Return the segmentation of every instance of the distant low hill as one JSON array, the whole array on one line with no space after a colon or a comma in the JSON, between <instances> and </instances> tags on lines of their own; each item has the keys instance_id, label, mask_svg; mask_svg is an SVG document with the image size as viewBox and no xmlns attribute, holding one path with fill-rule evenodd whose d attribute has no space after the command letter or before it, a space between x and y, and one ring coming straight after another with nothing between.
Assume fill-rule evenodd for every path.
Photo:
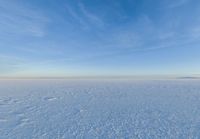
<instances>
[{"instance_id":1,"label":"distant low hill","mask_svg":"<svg viewBox=\"0 0 200 139\"><path fill-rule=\"evenodd\" d=\"M200 79L200 77L193 77L187 76L189 77L178 77L178 79Z\"/></svg>"}]
</instances>

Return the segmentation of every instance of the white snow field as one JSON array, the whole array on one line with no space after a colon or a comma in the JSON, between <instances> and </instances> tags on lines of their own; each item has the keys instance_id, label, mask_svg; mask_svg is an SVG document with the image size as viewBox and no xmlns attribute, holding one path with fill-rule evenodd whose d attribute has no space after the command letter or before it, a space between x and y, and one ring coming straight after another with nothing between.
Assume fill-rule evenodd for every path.
<instances>
[{"instance_id":1,"label":"white snow field","mask_svg":"<svg viewBox=\"0 0 200 139\"><path fill-rule=\"evenodd\" d=\"M0 80L0 139L141 139L191 139L200 138L200 80L124 80L105 80L101 79L97 80L92 79L84 80L46 80Z\"/></svg>"}]
</instances>

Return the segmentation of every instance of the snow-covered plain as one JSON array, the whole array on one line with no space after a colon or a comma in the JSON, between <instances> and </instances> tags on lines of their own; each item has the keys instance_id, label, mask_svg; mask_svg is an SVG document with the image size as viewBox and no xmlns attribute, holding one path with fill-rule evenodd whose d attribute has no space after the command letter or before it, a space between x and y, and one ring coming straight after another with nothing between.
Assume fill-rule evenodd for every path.
<instances>
[{"instance_id":1,"label":"snow-covered plain","mask_svg":"<svg viewBox=\"0 0 200 139\"><path fill-rule=\"evenodd\" d=\"M153 139L162 138L173 139L177 138L179 139L200 138L200 80L100 80L91 80L86 80L0 80L0 139L93 139L97 138L102 139L135 139L139 138L146 139Z\"/></svg>"}]
</instances>

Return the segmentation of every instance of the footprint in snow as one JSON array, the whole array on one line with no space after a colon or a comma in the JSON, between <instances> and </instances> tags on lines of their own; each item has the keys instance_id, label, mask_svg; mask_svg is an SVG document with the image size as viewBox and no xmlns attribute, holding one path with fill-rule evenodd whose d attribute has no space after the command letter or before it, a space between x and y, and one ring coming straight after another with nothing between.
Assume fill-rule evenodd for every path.
<instances>
[{"instance_id":1,"label":"footprint in snow","mask_svg":"<svg viewBox=\"0 0 200 139\"><path fill-rule=\"evenodd\" d=\"M29 119L27 118L22 118L19 123L18 126L24 126L31 123Z\"/></svg>"},{"instance_id":2,"label":"footprint in snow","mask_svg":"<svg viewBox=\"0 0 200 139\"><path fill-rule=\"evenodd\" d=\"M51 101L58 99L55 97L45 97L44 100Z\"/></svg>"},{"instance_id":3,"label":"footprint in snow","mask_svg":"<svg viewBox=\"0 0 200 139\"><path fill-rule=\"evenodd\" d=\"M5 122L9 121L6 119L0 119L0 123Z\"/></svg>"},{"instance_id":4,"label":"footprint in snow","mask_svg":"<svg viewBox=\"0 0 200 139\"><path fill-rule=\"evenodd\" d=\"M18 103L20 102L16 99L10 98L6 98L4 99L0 99L0 106L9 105L17 103Z\"/></svg>"}]
</instances>

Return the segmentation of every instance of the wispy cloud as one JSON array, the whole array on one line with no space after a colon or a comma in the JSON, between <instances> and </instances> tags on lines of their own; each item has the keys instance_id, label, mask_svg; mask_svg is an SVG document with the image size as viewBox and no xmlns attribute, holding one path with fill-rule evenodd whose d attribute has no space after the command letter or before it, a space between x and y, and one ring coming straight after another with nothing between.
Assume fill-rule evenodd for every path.
<instances>
[{"instance_id":1,"label":"wispy cloud","mask_svg":"<svg viewBox=\"0 0 200 139\"><path fill-rule=\"evenodd\" d=\"M93 23L99 26L103 26L104 24L103 20L99 17L93 13L89 11L85 5L83 4L85 3L79 2L78 4L81 10L81 11L88 20Z\"/></svg>"},{"instance_id":2,"label":"wispy cloud","mask_svg":"<svg viewBox=\"0 0 200 139\"><path fill-rule=\"evenodd\" d=\"M69 5L64 6L66 7L67 11L70 15L76 22L77 23L79 23L82 27L87 28L88 28L87 22L85 22L85 21L77 12L74 8Z\"/></svg>"},{"instance_id":3,"label":"wispy cloud","mask_svg":"<svg viewBox=\"0 0 200 139\"><path fill-rule=\"evenodd\" d=\"M188 3L190 0L174 0L174 2L173 0L171 4L170 2L169 8L174 8L179 7Z\"/></svg>"},{"instance_id":4,"label":"wispy cloud","mask_svg":"<svg viewBox=\"0 0 200 139\"><path fill-rule=\"evenodd\" d=\"M80 24L82 29L90 29L94 27L103 27L104 25L104 21L98 16L90 11L88 8L83 2L79 1L78 3L77 1L77 5L73 5L73 6L69 4L65 5L67 11L69 15L73 18L74 22L71 24L78 24L76 23Z\"/></svg>"},{"instance_id":5,"label":"wispy cloud","mask_svg":"<svg viewBox=\"0 0 200 139\"><path fill-rule=\"evenodd\" d=\"M200 36L200 26L195 26L189 31L188 35L189 33L190 37L194 39L195 40L199 40Z\"/></svg>"},{"instance_id":6,"label":"wispy cloud","mask_svg":"<svg viewBox=\"0 0 200 139\"><path fill-rule=\"evenodd\" d=\"M45 25L47 24L48 20L46 17L37 11L30 8L25 7L22 3L17 3L13 1L7 0L9 1L1 1L0 4L0 29L1 35L5 35L3 36L10 35L16 35L17 37L24 36L29 35L27 36L43 37L45 34Z\"/></svg>"}]
</instances>

